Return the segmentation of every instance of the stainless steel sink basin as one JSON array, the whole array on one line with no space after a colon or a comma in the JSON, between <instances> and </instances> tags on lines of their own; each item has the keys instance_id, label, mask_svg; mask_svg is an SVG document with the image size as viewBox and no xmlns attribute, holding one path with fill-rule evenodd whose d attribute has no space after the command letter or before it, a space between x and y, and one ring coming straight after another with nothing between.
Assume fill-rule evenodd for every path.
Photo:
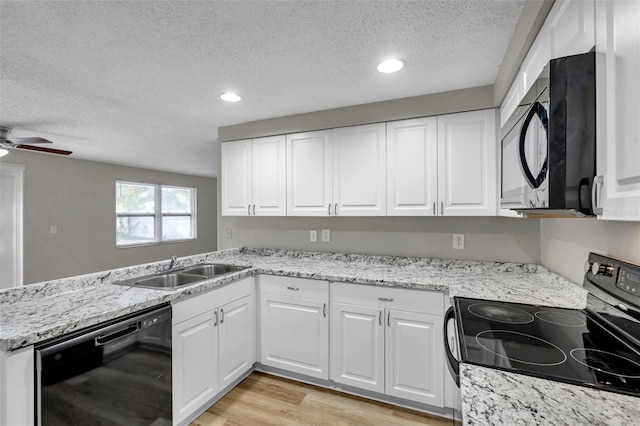
<instances>
[{"instance_id":1,"label":"stainless steel sink basin","mask_svg":"<svg viewBox=\"0 0 640 426\"><path fill-rule=\"evenodd\" d=\"M187 268L158 273L158 274L132 278L113 283L119 285L166 290L174 290L180 287L238 271L249 268L244 266L239 266L219 264L199 264Z\"/></svg>"},{"instance_id":2,"label":"stainless steel sink basin","mask_svg":"<svg viewBox=\"0 0 640 426\"><path fill-rule=\"evenodd\" d=\"M218 264L200 264L192 267L185 268L182 272L186 274L194 274L203 275L209 278L226 274L246 269L249 267L241 266Z\"/></svg>"},{"instance_id":3,"label":"stainless steel sink basin","mask_svg":"<svg viewBox=\"0 0 640 426\"><path fill-rule=\"evenodd\" d=\"M139 277L118 282L115 284L137 287L172 290L179 287L197 282L206 280L208 278L202 275L181 273L165 273L165 274L149 276Z\"/></svg>"}]
</instances>

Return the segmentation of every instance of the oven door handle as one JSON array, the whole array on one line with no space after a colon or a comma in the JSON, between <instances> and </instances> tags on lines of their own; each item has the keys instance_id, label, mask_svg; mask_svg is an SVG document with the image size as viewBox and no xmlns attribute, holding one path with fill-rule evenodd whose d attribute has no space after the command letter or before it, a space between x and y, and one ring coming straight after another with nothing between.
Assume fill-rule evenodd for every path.
<instances>
[{"instance_id":1,"label":"oven door handle","mask_svg":"<svg viewBox=\"0 0 640 426\"><path fill-rule=\"evenodd\" d=\"M448 367L455 382L458 387L460 386L459 381L459 361L455 357L451 351L448 339L448 327L449 321L454 320L455 322L455 310L452 305L447 311L444 318L444 334L443 332L444 340L444 344Z\"/></svg>"}]
</instances>

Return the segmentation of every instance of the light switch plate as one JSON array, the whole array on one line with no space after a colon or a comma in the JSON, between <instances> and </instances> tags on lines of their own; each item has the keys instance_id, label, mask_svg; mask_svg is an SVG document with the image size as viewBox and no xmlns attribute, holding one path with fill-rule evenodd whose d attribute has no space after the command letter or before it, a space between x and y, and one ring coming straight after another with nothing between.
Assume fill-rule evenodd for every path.
<instances>
[{"instance_id":1,"label":"light switch plate","mask_svg":"<svg viewBox=\"0 0 640 426\"><path fill-rule=\"evenodd\" d=\"M226 238L227 240L231 240L232 238L232 228L226 228Z\"/></svg>"},{"instance_id":2,"label":"light switch plate","mask_svg":"<svg viewBox=\"0 0 640 426\"><path fill-rule=\"evenodd\" d=\"M322 229L322 235L321 233L322 241L325 242L330 242L330 229Z\"/></svg>"},{"instance_id":3,"label":"light switch plate","mask_svg":"<svg viewBox=\"0 0 640 426\"><path fill-rule=\"evenodd\" d=\"M317 242L317 231L315 230L310 230L310 242Z\"/></svg>"}]
</instances>

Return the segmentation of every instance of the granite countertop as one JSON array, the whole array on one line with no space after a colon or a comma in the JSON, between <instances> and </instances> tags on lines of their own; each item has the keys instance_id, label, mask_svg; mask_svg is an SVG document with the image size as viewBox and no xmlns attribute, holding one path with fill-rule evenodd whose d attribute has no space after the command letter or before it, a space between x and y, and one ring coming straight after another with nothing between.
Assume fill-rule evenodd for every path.
<instances>
[{"instance_id":1,"label":"granite countertop","mask_svg":"<svg viewBox=\"0 0 640 426\"><path fill-rule=\"evenodd\" d=\"M12 350L31 345L92 325L204 291L259 273L381 286L448 292L449 295L581 309L586 306L586 290L539 265L329 253L266 249L233 249L179 258L177 267L207 262L251 266L245 270L172 291L156 290L113 285L116 281L157 272L167 267L166 261L29 285L21 288L0 291L0 350ZM628 424L640 417L640 409L636 398L461 363L461 384L463 420L465 424Z\"/></svg>"},{"instance_id":2,"label":"granite countertop","mask_svg":"<svg viewBox=\"0 0 640 426\"><path fill-rule=\"evenodd\" d=\"M251 268L171 291L136 288L111 284L124 279L151 274L166 268L167 262L159 262L57 280L0 291L0 350L12 350L37 343L115 318L223 285L241 278L258 273L424 290L445 291L451 296L462 296L575 308L583 308L586 303L586 291L580 287L538 265L506 263L345 254L266 249L232 249L186 257L178 259L177 267L207 262L251 266Z\"/></svg>"}]
</instances>

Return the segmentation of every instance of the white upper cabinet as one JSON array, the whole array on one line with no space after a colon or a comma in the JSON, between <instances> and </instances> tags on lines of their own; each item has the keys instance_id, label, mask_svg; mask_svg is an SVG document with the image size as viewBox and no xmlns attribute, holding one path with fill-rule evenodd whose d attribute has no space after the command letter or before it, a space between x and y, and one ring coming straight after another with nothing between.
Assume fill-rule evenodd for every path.
<instances>
[{"instance_id":1,"label":"white upper cabinet","mask_svg":"<svg viewBox=\"0 0 640 426\"><path fill-rule=\"evenodd\" d=\"M438 116L438 198L439 202L436 206L439 215L454 216L492 216L497 214L497 146L495 109L468 112Z\"/></svg>"},{"instance_id":2,"label":"white upper cabinet","mask_svg":"<svg viewBox=\"0 0 640 426\"><path fill-rule=\"evenodd\" d=\"M521 95L518 101L511 112L516 108L524 96L533 85L551 58L550 30L548 26L544 25L539 32L530 49L522 64L519 76L515 83L519 88ZM506 120L500 124L505 124Z\"/></svg>"},{"instance_id":3,"label":"white upper cabinet","mask_svg":"<svg viewBox=\"0 0 640 426\"><path fill-rule=\"evenodd\" d=\"M221 187L222 215L231 216L248 215L248 210L252 202L252 170L251 147L251 140L241 140L237 141L221 143Z\"/></svg>"},{"instance_id":4,"label":"white upper cabinet","mask_svg":"<svg viewBox=\"0 0 640 426\"><path fill-rule=\"evenodd\" d=\"M330 130L287 135L288 200L287 215L294 216L384 216L386 212L385 123L348 127Z\"/></svg>"},{"instance_id":5,"label":"white upper cabinet","mask_svg":"<svg viewBox=\"0 0 640 426\"><path fill-rule=\"evenodd\" d=\"M568 0L560 1L556 1L547 18L545 24L549 33L550 50L551 58L558 58L576 54L586 53L594 47L595 43L594 16L595 0Z\"/></svg>"},{"instance_id":6,"label":"white upper cabinet","mask_svg":"<svg viewBox=\"0 0 640 426\"><path fill-rule=\"evenodd\" d=\"M324 216L329 215L329 210L333 208L332 189L332 130L319 131L286 135L287 151L287 216Z\"/></svg>"},{"instance_id":7,"label":"white upper cabinet","mask_svg":"<svg viewBox=\"0 0 640 426\"><path fill-rule=\"evenodd\" d=\"M437 196L438 163L437 148L438 144L437 135L437 117L432 117L391 122L387 123L387 215L396 216L425 216L435 215Z\"/></svg>"},{"instance_id":8,"label":"white upper cabinet","mask_svg":"<svg viewBox=\"0 0 640 426\"><path fill-rule=\"evenodd\" d=\"M386 139L384 122L375 124L340 128L333 130L333 192L334 214L341 216L386 216Z\"/></svg>"},{"instance_id":9,"label":"white upper cabinet","mask_svg":"<svg viewBox=\"0 0 640 426\"><path fill-rule=\"evenodd\" d=\"M222 215L229 216L286 216L286 158L285 151L286 147L284 134L250 140L231 141L222 143L221 153L222 157L221 179L222 193Z\"/></svg>"},{"instance_id":10,"label":"white upper cabinet","mask_svg":"<svg viewBox=\"0 0 640 426\"><path fill-rule=\"evenodd\" d=\"M640 221L640 108L638 102L640 98L640 1L604 1L597 3L596 20L596 46L597 54L596 67L597 89L597 170L598 176L595 181L594 188L598 217L602 219Z\"/></svg>"}]
</instances>

